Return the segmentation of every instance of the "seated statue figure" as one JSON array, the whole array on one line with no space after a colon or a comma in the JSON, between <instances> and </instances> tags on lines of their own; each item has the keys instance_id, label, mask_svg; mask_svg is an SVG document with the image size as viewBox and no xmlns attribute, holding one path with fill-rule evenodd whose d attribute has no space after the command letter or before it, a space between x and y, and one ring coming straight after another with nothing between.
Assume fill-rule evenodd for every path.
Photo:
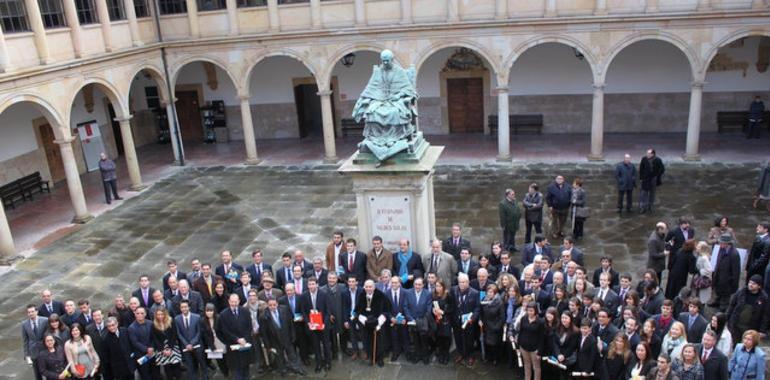
<instances>
[{"instance_id":1,"label":"seated statue figure","mask_svg":"<svg viewBox=\"0 0 770 380\"><path fill-rule=\"evenodd\" d=\"M416 114L415 106L417 95L415 88L415 76L413 67L406 70L393 61L393 53L389 50L385 50L380 54L381 64L373 67L373 73L366 87L355 104L352 116L357 122L365 120L364 139L359 145L359 149L363 152L371 152L378 161L378 166L384 161L409 148L409 142L416 130L415 126Z\"/></svg>"}]
</instances>

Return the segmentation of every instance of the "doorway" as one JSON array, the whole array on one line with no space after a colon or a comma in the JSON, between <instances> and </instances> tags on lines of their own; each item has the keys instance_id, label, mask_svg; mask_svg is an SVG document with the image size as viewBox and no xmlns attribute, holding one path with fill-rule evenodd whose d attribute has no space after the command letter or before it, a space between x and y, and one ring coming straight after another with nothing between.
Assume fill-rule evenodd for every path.
<instances>
[{"instance_id":1,"label":"doorway","mask_svg":"<svg viewBox=\"0 0 770 380\"><path fill-rule=\"evenodd\" d=\"M479 77L471 78L447 78L447 96L449 127L451 133L484 133L484 108L483 79Z\"/></svg>"},{"instance_id":2,"label":"doorway","mask_svg":"<svg viewBox=\"0 0 770 380\"><path fill-rule=\"evenodd\" d=\"M59 147L54 141L56 138L52 129L49 124L45 123L38 126L39 134L46 157L51 177L51 182L54 183L60 182L66 178L64 170L63 161Z\"/></svg>"},{"instance_id":3,"label":"doorway","mask_svg":"<svg viewBox=\"0 0 770 380\"><path fill-rule=\"evenodd\" d=\"M318 96L318 88L316 84L299 84L294 87L295 100L299 129L300 138L310 137L319 137L323 136L323 129L320 96Z\"/></svg>"},{"instance_id":4,"label":"doorway","mask_svg":"<svg viewBox=\"0 0 770 380\"><path fill-rule=\"evenodd\" d=\"M203 142L203 131L199 107L199 96L197 91L176 91L177 103L176 101L177 116L182 139L185 141L190 141Z\"/></svg>"},{"instance_id":5,"label":"doorway","mask_svg":"<svg viewBox=\"0 0 770 380\"><path fill-rule=\"evenodd\" d=\"M108 108L109 120L111 121L112 129L117 151L117 156L122 156L124 153L124 149L121 130L120 129L120 123L114 119L116 118L115 114L114 109L111 103L108 103L107 108Z\"/></svg>"}]
</instances>

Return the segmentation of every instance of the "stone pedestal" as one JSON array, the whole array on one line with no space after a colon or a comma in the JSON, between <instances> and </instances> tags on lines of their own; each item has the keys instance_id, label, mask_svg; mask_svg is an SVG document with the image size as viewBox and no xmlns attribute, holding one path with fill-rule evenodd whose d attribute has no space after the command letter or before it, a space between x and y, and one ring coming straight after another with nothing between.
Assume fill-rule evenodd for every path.
<instances>
[{"instance_id":1,"label":"stone pedestal","mask_svg":"<svg viewBox=\"0 0 770 380\"><path fill-rule=\"evenodd\" d=\"M339 169L340 174L352 176L353 188L356 194L357 206L358 241L361 246L369 247L373 236L382 236L385 247L393 251L398 249L398 241L403 238L409 239L413 250L421 254L430 253L430 240L435 237L435 213L433 191L433 177L435 165L444 147L429 146L417 160L399 160L399 155L393 158L394 163L388 163L379 167L372 163L360 159L358 151L345 161Z\"/></svg>"}]
</instances>

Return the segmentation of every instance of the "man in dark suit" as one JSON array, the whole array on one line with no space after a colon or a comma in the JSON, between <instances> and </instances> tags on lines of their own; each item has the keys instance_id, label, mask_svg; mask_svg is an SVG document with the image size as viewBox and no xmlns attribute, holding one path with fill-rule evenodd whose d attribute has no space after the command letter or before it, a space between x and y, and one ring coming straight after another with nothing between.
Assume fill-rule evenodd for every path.
<instances>
[{"instance_id":1,"label":"man in dark suit","mask_svg":"<svg viewBox=\"0 0 770 380\"><path fill-rule=\"evenodd\" d=\"M605 272L600 274L598 283L599 285L595 291L597 295L597 298L601 299L604 303L604 307L609 311L611 316L614 317L616 314L618 306L621 305L619 297L610 287L610 283L611 273Z\"/></svg>"},{"instance_id":2,"label":"man in dark suit","mask_svg":"<svg viewBox=\"0 0 770 380\"><path fill-rule=\"evenodd\" d=\"M611 316L609 312L606 308L603 308L597 312L597 322L593 328L592 333L595 336L603 342L604 347L603 351L605 354L610 344L618 332L618 328L612 324Z\"/></svg>"},{"instance_id":3,"label":"man in dark suit","mask_svg":"<svg viewBox=\"0 0 770 380\"><path fill-rule=\"evenodd\" d=\"M575 262L580 266L584 266L584 255L582 251L577 247L575 245L574 239L571 237L565 237L563 240L563 245L559 248L559 252L569 251L571 260Z\"/></svg>"},{"instance_id":4,"label":"man in dark suit","mask_svg":"<svg viewBox=\"0 0 770 380\"><path fill-rule=\"evenodd\" d=\"M389 304L384 294L375 288L375 284L373 280L366 280L364 284L364 291L359 294L356 300L355 311L357 318L356 323L360 323L362 330L362 338L364 342L364 349L380 368L384 366L383 355L383 344L384 336L379 339L375 339L375 334L379 334L382 327L387 321L387 317L389 314Z\"/></svg>"},{"instance_id":5,"label":"man in dark suit","mask_svg":"<svg viewBox=\"0 0 770 380\"><path fill-rule=\"evenodd\" d=\"M470 286L474 289L478 291L485 290L487 286L494 282L489 279L489 274L486 268L480 268L476 271L477 278L471 281Z\"/></svg>"},{"instance_id":6,"label":"man in dark suit","mask_svg":"<svg viewBox=\"0 0 770 380\"><path fill-rule=\"evenodd\" d=\"M338 282L338 275L334 270L327 273L327 284L320 288L320 291L325 293L328 297L329 321L326 330L329 336L331 342L332 354L332 360L336 359L338 354L341 349L340 344L341 336L343 333L343 322L347 319L343 311L342 300L342 296L345 286Z\"/></svg>"},{"instance_id":7,"label":"man in dark suit","mask_svg":"<svg viewBox=\"0 0 770 380\"><path fill-rule=\"evenodd\" d=\"M401 277L402 287L406 289L411 289L414 279L424 277L424 269L422 263L422 259L419 253L412 251L409 239L401 239L399 242L399 249L393 253L393 267L394 275Z\"/></svg>"},{"instance_id":8,"label":"man in dark suit","mask_svg":"<svg viewBox=\"0 0 770 380\"><path fill-rule=\"evenodd\" d=\"M216 267L215 274L223 278L225 282L226 288L229 293L233 292L237 286L240 274L243 270L242 266L232 261L232 254L226 250L221 253L221 258L222 264Z\"/></svg>"},{"instance_id":9,"label":"man in dark suit","mask_svg":"<svg viewBox=\"0 0 770 380\"><path fill-rule=\"evenodd\" d=\"M97 309L92 311L91 315L93 318L93 323L86 326L85 330L86 334L90 336L94 349L102 362L104 359L104 352L106 348L104 343L107 333L107 329L104 322L102 310ZM100 366L98 369L96 378L98 379L104 372L104 366Z\"/></svg>"},{"instance_id":10,"label":"man in dark suit","mask_svg":"<svg viewBox=\"0 0 770 380\"><path fill-rule=\"evenodd\" d=\"M733 245L731 235L726 234L719 237L719 250L716 263L712 277L712 286L713 290L716 295L715 301L709 306L718 307L720 311L726 310L731 296L737 292L739 284L740 272L740 257L737 250Z\"/></svg>"},{"instance_id":11,"label":"man in dark suit","mask_svg":"<svg viewBox=\"0 0 770 380\"><path fill-rule=\"evenodd\" d=\"M661 312L662 305L665 299L663 292L659 287L657 281L653 280L645 284L644 292L645 294L641 304L642 310L648 315L655 315Z\"/></svg>"},{"instance_id":12,"label":"man in dark suit","mask_svg":"<svg viewBox=\"0 0 770 380\"><path fill-rule=\"evenodd\" d=\"M675 316L673 314L673 302L667 299L663 301L660 314L654 315L652 318L655 323L655 333L662 341L664 337L668 332L670 328L675 320Z\"/></svg>"},{"instance_id":13,"label":"man in dark suit","mask_svg":"<svg viewBox=\"0 0 770 380\"><path fill-rule=\"evenodd\" d=\"M672 254L678 252L681 248L686 240L693 239L695 238L695 229L690 225L690 221L684 217L680 217L678 220L678 226L670 230L665 237L666 244L670 247L670 251ZM669 254L667 269L671 270L672 261Z\"/></svg>"},{"instance_id":14,"label":"man in dark suit","mask_svg":"<svg viewBox=\"0 0 770 380\"><path fill-rule=\"evenodd\" d=\"M429 337L428 322L427 318L432 318L431 312L432 308L432 296L428 291L424 289L425 279L419 278L414 281L414 288L406 291L406 317L409 322L415 321L416 329L412 343L412 354L413 362L418 362L422 359L426 365L430 363L430 358L431 354L429 346Z\"/></svg>"},{"instance_id":15,"label":"man in dark suit","mask_svg":"<svg viewBox=\"0 0 770 380\"><path fill-rule=\"evenodd\" d=\"M301 309L308 328L310 339L316 362L315 372L319 373L322 369L331 370L331 349L329 336L325 329L330 327L329 315L328 294L319 291L317 282L313 276L307 279L308 290L300 296ZM317 312L321 314L323 327L315 326L311 321L311 312Z\"/></svg>"},{"instance_id":16,"label":"man in dark suit","mask_svg":"<svg viewBox=\"0 0 770 380\"><path fill-rule=\"evenodd\" d=\"M763 222L756 225L756 236L748 253L746 265L746 284L752 275L757 274L764 277L764 283L767 284L770 282L770 276L766 276L765 273L767 267L770 260L770 223L766 222ZM764 286L766 292L768 292L768 286Z\"/></svg>"},{"instance_id":17,"label":"man in dark suit","mask_svg":"<svg viewBox=\"0 0 770 380\"><path fill-rule=\"evenodd\" d=\"M355 276L351 276L347 278L347 285L341 294L342 310L342 322L344 330L340 338L340 345L347 355L351 356L351 359L355 361L359 356L363 355L359 348L359 342L361 342L360 331L355 313L358 296L364 291L358 286L358 282ZM348 341L351 343L352 350L348 351L347 346Z\"/></svg>"},{"instance_id":18,"label":"man in dark suit","mask_svg":"<svg viewBox=\"0 0 770 380\"><path fill-rule=\"evenodd\" d=\"M196 257L191 260L191 270L186 273L186 278L191 285L195 283L195 282L200 276L202 274L201 269L201 262L199 258Z\"/></svg>"},{"instance_id":19,"label":"man in dark suit","mask_svg":"<svg viewBox=\"0 0 770 380\"><path fill-rule=\"evenodd\" d=\"M683 323L686 329L686 335L689 343L700 343L703 335L708 325L708 321L701 315L701 304L698 297L691 297L689 301L688 312L682 312L678 317L679 322Z\"/></svg>"},{"instance_id":20,"label":"man in dark suit","mask_svg":"<svg viewBox=\"0 0 770 380\"><path fill-rule=\"evenodd\" d=\"M262 283L261 281L262 277L262 274L268 272L272 276L272 265L263 262L263 255L261 249L255 249L252 253L252 263L246 267L246 271L250 274L251 282L252 286L256 288L260 288Z\"/></svg>"},{"instance_id":21,"label":"man in dark suit","mask_svg":"<svg viewBox=\"0 0 770 380\"><path fill-rule=\"evenodd\" d=\"M200 315L191 312L191 304L189 300L181 300L179 303L180 314L175 317L174 320L180 345L183 355L185 366L191 379L198 379L198 372L201 371L205 379L208 379L208 367L204 359L200 326Z\"/></svg>"},{"instance_id":22,"label":"man in dark suit","mask_svg":"<svg viewBox=\"0 0 770 380\"><path fill-rule=\"evenodd\" d=\"M524 250L522 254L521 265L525 267L530 264L534 261L535 256L539 255L548 256L553 263L553 256L551 252L551 248L546 239L543 236L539 235L535 237L533 243L525 245Z\"/></svg>"},{"instance_id":23,"label":"man in dark suit","mask_svg":"<svg viewBox=\"0 0 770 380\"><path fill-rule=\"evenodd\" d=\"M301 266L293 264L292 273L294 289L297 295L301 295L307 291L307 280L303 276L304 273Z\"/></svg>"},{"instance_id":24,"label":"man in dark suit","mask_svg":"<svg viewBox=\"0 0 770 380\"><path fill-rule=\"evenodd\" d=\"M208 303L212 296L214 289L215 284L219 281L223 281L223 279L219 276L212 274L211 264L207 263L203 263L201 267L201 275L197 279L193 285L193 290L197 291L200 294L204 304Z\"/></svg>"},{"instance_id":25,"label":"man in dark suit","mask_svg":"<svg viewBox=\"0 0 770 380\"><path fill-rule=\"evenodd\" d=\"M729 380L728 369L728 360L727 356L715 347L718 340L716 333L708 329L703 335L702 344L698 346L697 353L704 368L704 380Z\"/></svg>"},{"instance_id":26,"label":"man in dark suit","mask_svg":"<svg viewBox=\"0 0 770 380\"><path fill-rule=\"evenodd\" d=\"M275 359L276 365L282 377L287 374L287 361L288 363L288 368L293 372L301 376L306 376L306 372L300 363L293 345L295 332L291 313L285 305L279 305L277 299L273 298L267 301L267 312L262 314L260 324L261 333L268 346L276 351Z\"/></svg>"},{"instance_id":27,"label":"man in dark suit","mask_svg":"<svg viewBox=\"0 0 770 380\"><path fill-rule=\"evenodd\" d=\"M55 313L60 316L64 314L64 307L63 303L54 299L51 290L45 289L41 294L42 303L38 309L38 316L49 318L51 314Z\"/></svg>"},{"instance_id":28,"label":"man in dark suit","mask_svg":"<svg viewBox=\"0 0 770 380\"><path fill-rule=\"evenodd\" d=\"M619 286L613 287L613 291L618 294L620 305L624 305L627 297L629 293L632 289L632 276L629 272L625 272L620 275Z\"/></svg>"},{"instance_id":29,"label":"man in dark suit","mask_svg":"<svg viewBox=\"0 0 770 380\"><path fill-rule=\"evenodd\" d=\"M38 369L37 360L39 353L44 346L42 342L46 332L48 324L48 318L38 316L37 306L30 304L26 308L27 318L21 324L23 343L23 353L27 362L32 364L34 375L37 380L41 380L42 377Z\"/></svg>"},{"instance_id":30,"label":"man in dark suit","mask_svg":"<svg viewBox=\"0 0 770 380\"><path fill-rule=\"evenodd\" d=\"M510 274L517 279L521 278L521 273L518 267L511 263L511 254L507 251L503 251L500 256L500 261L501 261L499 269L498 278L504 273Z\"/></svg>"},{"instance_id":31,"label":"man in dark suit","mask_svg":"<svg viewBox=\"0 0 770 380\"><path fill-rule=\"evenodd\" d=\"M179 291L176 297L172 301L174 308L174 314L178 314L181 312L180 307L180 303L183 301L188 301L191 312L200 316L203 314L205 306L202 297L198 292L191 290L187 280L181 280L179 284Z\"/></svg>"},{"instance_id":32,"label":"man in dark suit","mask_svg":"<svg viewBox=\"0 0 770 380\"><path fill-rule=\"evenodd\" d=\"M452 321L454 337L458 355L454 362L459 363L463 361L471 368L474 364L476 360L471 356L475 340L475 327L479 319L480 307L480 300L479 293L474 289L470 288L470 282L468 276L464 274L459 274L456 286L452 287L449 296L453 298L457 307L457 311Z\"/></svg>"},{"instance_id":33,"label":"man in dark suit","mask_svg":"<svg viewBox=\"0 0 770 380\"><path fill-rule=\"evenodd\" d=\"M390 279L391 286L389 292L385 293L386 297L390 303L390 308L389 319L391 338L391 362L397 361L401 353L409 352L409 337L407 325L408 320L406 311L408 302L405 290L401 286L401 282L399 277L395 276Z\"/></svg>"},{"instance_id":34,"label":"man in dark suit","mask_svg":"<svg viewBox=\"0 0 770 380\"><path fill-rule=\"evenodd\" d=\"M245 380L249 379L249 366L253 357L252 351L254 347L246 347L253 343L252 336L252 320L249 311L245 308L239 306L239 297L235 294L231 294L228 299L228 308L220 313L216 328L217 337L224 343L227 348L225 356L229 367L232 371L236 380ZM233 350L234 345L240 347Z\"/></svg>"},{"instance_id":35,"label":"man in dark suit","mask_svg":"<svg viewBox=\"0 0 770 380\"><path fill-rule=\"evenodd\" d=\"M285 295L279 299L279 303L286 306L293 316L292 320L295 333L294 334L295 339L293 344L297 347L301 360L305 365L309 365L310 345L310 339L303 314L302 304L299 295L295 294L294 283L288 283L285 288Z\"/></svg>"},{"instance_id":36,"label":"man in dark suit","mask_svg":"<svg viewBox=\"0 0 770 380\"><path fill-rule=\"evenodd\" d=\"M325 286L327 283L327 277L329 272L323 267L324 262L322 257L318 256L313 258L313 270L307 271L304 275L305 278L309 278L311 277L315 278L317 283L319 287Z\"/></svg>"},{"instance_id":37,"label":"man in dark suit","mask_svg":"<svg viewBox=\"0 0 770 380\"><path fill-rule=\"evenodd\" d=\"M153 359L155 352L152 343L152 322L146 318L146 311L142 306L135 311L136 320L127 328L128 337L131 343L133 360L137 360L143 357L147 359L145 363L138 366L139 373L142 380L152 380L160 377L160 372Z\"/></svg>"},{"instance_id":38,"label":"man in dark suit","mask_svg":"<svg viewBox=\"0 0 770 380\"><path fill-rule=\"evenodd\" d=\"M183 279L188 279L185 273L178 270L177 262L173 259L169 259L167 262L167 266L168 270L162 278L163 290L166 291L170 289L168 282L169 278L174 277L178 282Z\"/></svg>"},{"instance_id":39,"label":"man in dark suit","mask_svg":"<svg viewBox=\"0 0 770 380\"><path fill-rule=\"evenodd\" d=\"M90 302L86 299L82 299L78 301L78 307L80 312L75 321L80 324L84 328L88 326L93 323L92 311L90 307Z\"/></svg>"},{"instance_id":40,"label":"man in dark suit","mask_svg":"<svg viewBox=\"0 0 770 380\"><path fill-rule=\"evenodd\" d=\"M632 316L624 322L622 329L628 340L629 346L632 352L635 352L636 346L641 342L641 338L638 331L640 325L639 321L637 317Z\"/></svg>"},{"instance_id":41,"label":"man in dark suit","mask_svg":"<svg viewBox=\"0 0 770 380\"><path fill-rule=\"evenodd\" d=\"M458 270L460 273L464 273L468 275L471 281L476 279L476 273L479 267L478 262L474 259L472 259L470 251L464 248L460 252L460 259L458 262Z\"/></svg>"},{"instance_id":42,"label":"man in dark suit","mask_svg":"<svg viewBox=\"0 0 770 380\"><path fill-rule=\"evenodd\" d=\"M602 365L600 354L597 345L597 339L591 334L592 330L590 320L586 319L582 319L580 327L580 332L581 334L578 347L577 356L574 372L592 373L599 374L598 370Z\"/></svg>"},{"instance_id":43,"label":"man in dark suit","mask_svg":"<svg viewBox=\"0 0 770 380\"><path fill-rule=\"evenodd\" d=\"M446 239L442 243L442 251L450 254L456 261L460 261L460 252L463 248L466 249L471 250L471 242L468 240L462 237L462 229L459 223L454 223L451 228L451 236Z\"/></svg>"},{"instance_id":44,"label":"man in dark suit","mask_svg":"<svg viewBox=\"0 0 770 380\"><path fill-rule=\"evenodd\" d=\"M281 267L276 270L275 274L276 278L275 285L280 289L285 289L286 284L294 282L292 259L291 254L286 252L281 255Z\"/></svg>"},{"instance_id":45,"label":"man in dark suit","mask_svg":"<svg viewBox=\"0 0 770 380\"><path fill-rule=\"evenodd\" d=\"M64 314L60 315L60 319L67 327L71 327L74 323L78 322L79 314L80 314L76 306L75 301L71 299L64 300L64 307L65 311Z\"/></svg>"},{"instance_id":46,"label":"man in dark suit","mask_svg":"<svg viewBox=\"0 0 770 380\"><path fill-rule=\"evenodd\" d=\"M303 274L313 269L313 264L304 257L304 252L300 250L295 250L293 253L293 259L292 266L301 266Z\"/></svg>"},{"instance_id":47,"label":"man in dark suit","mask_svg":"<svg viewBox=\"0 0 770 380\"><path fill-rule=\"evenodd\" d=\"M641 159L638 172L641 185L641 189L639 199L640 209L640 213L648 212L652 212L655 201L656 192L656 188L662 185L662 177L665 172L665 167L662 161L656 154L655 150L651 148L646 150L646 156Z\"/></svg>"},{"instance_id":48,"label":"man in dark suit","mask_svg":"<svg viewBox=\"0 0 770 380\"><path fill-rule=\"evenodd\" d=\"M542 287L542 283L541 278L536 276L532 276L529 281L530 286L528 290L523 291L522 294L531 294L533 300L538 306L538 312L542 317L550 304L551 299L551 295L546 291Z\"/></svg>"},{"instance_id":49,"label":"man in dark suit","mask_svg":"<svg viewBox=\"0 0 770 380\"><path fill-rule=\"evenodd\" d=\"M127 330L118 326L118 320L114 317L109 317L106 321L106 325L107 333L105 334L104 341L103 359L100 365L103 371L104 378L108 380L134 380L134 374L136 362L131 356L132 348Z\"/></svg>"},{"instance_id":50,"label":"man in dark suit","mask_svg":"<svg viewBox=\"0 0 770 380\"><path fill-rule=\"evenodd\" d=\"M606 273L610 274L610 287L618 286L619 282L619 275L612 267L612 258L609 256L605 256L600 259L600 267L595 270L593 274L593 281L594 286L599 287L600 285L600 276L602 273Z\"/></svg>"},{"instance_id":51,"label":"man in dark suit","mask_svg":"<svg viewBox=\"0 0 770 380\"><path fill-rule=\"evenodd\" d=\"M351 238L346 241L346 251L340 254L340 263L344 270L345 279L351 276L356 278L358 284L363 284L367 277L366 262L366 254L358 250L354 239Z\"/></svg>"},{"instance_id":52,"label":"man in dark suit","mask_svg":"<svg viewBox=\"0 0 770 380\"><path fill-rule=\"evenodd\" d=\"M168 289L163 292L163 295L166 300L171 301L176 297L179 292L178 287L178 280L174 277L170 277L167 282L168 286Z\"/></svg>"},{"instance_id":53,"label":"man in dark suit","mask_svg":"<svg viewBox=\"0 0 770 380\"><path fill-rule=\"evenodd\" d=\"M140 302L140 306L144 308L148 308L152 303L152 295L156 289L150 287L150 281L148 275L142 274L144 275L140 275L138 283L139 283L139 288L132 292L132 297L136 297Z\"/></svg>"},{"instance_id":54,"label":"man in dark suit","mask_svg":"<svg viewBox=\"0 0 770 380\"><path fill-rule=\"evenodd\" d=\"M258 291L258 288L252 284L251 274L247 271L240 272L240 279L239 286L235 288L234 294L237 294L240 300L240 305L243 306L247 303L249 291L253 289Z\"/></svg>"}]
</instances>

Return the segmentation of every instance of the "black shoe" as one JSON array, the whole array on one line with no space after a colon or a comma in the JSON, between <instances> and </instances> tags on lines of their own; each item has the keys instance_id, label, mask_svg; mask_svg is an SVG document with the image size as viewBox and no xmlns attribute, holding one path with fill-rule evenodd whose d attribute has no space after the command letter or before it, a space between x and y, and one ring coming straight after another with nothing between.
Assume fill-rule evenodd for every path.
<instances>
[{"instance_id":1,"label":"black shoe","mask_svg":"<svg viewBox=\"0 0 770 380\"><path fill-rule=\"evenodd\" d=\"M123 200L123 198L121 197L115 197L115 200Z\"/></svg>"},{"instance_id":2,"label":"black shoe","mask_svg":"<svg viewBox=\"0 0 770 380\"><path fill-rule=\"evenodd\" d=\"M311 363L309 358L304 358L303 357L302 362L305 366L310 366Z\"/></svg>"},{"instance_id":3,"label":"black shoe","mask_svg":"<svg viewBox=\"0 0 770 380\"><path fill-rule=\"evenodd\" d=\"M399 356L399 354L392 354L391 358L391 362L394 362L398 360Z\"/></svg>"},{"instance_id":4,"label":"black shoe","mask_svg":"<svg viewBox=\"0 0 770 380\"><path fill-rule=\"evenodd\" d=\"M331 371L331 363L326 363L325 368L326 371Z\"/></svg>"},{"instance_id":5,"label":"black shoe","mask_svg":"<svg viewBox=\"0 0 770 380\"><path fill-rule=\"evenodd\" d=\"M520 251L516 248L514 247L509 250L511 252L518 252Z\"/></svg>"},{"instance_id":6,"label":"black shoe","mask_svg":"<svg viewBox=\"0 0 770 380\"><path fill-rule=\"evenodd\" d=\"M288 374L287 371L282 369L282 370L279 371L279 375L282 377L284 377Z\"/></svg>"},{"instance_id":7,"label":"black shoe","mask_svg":"<svg viewBox=\"0 0 770 380\"><path fill-rule=\"evenodd\" d=\"M379 367L383 367L384 365L384 363L382 359L378 359L376 362L377 366Z\"/></svg>"},{"instance_id":8,"label":"black shoe","mask_svg":"<svg viewBox=\"0 0 770 380\"><path fill-rule=\"evenodd\" d=\"M113 202L110 201L105 202L109 205Z\"/></svg>"},{"instance_id":9,"label":"black shoe","mask_svg":"<svg viewBox=\"0 0 770 380\"><path fill-rule=\"evenodd\" d=\"M301 376L306 376L307 374L307 373L304 369L300 368L293 370L295 373Z\"/></svg>"},{"instance_id":10,"label":"black shoe","mask_svg":"<svg viewBox=\"0 0 770 380\"><path fill-rule=\"evenodd\" d=\"M353 350L347 348L346 347L343 351L345 355L350 356L352 356L354 352Z\"/></svg>"},{"instance_id":11,"label":"black shoe","mask_svg":"<svg viewBox=\"0 0 770 380\"><path fill-rule=\"evenodd\" d=\"M317 365L315 368L315 373L320 373L322 368L322 366L321 365Z\"/></svg>"},{"instance_id":12,"label":"black shoe","mask_svg":"<svg viewBox=\"0 0 770 380\"><path fill-rule=\"evenodd\" d=\"M431 360L431 359L430 355L427 355L427 356L423 358L423 362L425 365L429 365Z\"/></svg>"}]
</instances>

